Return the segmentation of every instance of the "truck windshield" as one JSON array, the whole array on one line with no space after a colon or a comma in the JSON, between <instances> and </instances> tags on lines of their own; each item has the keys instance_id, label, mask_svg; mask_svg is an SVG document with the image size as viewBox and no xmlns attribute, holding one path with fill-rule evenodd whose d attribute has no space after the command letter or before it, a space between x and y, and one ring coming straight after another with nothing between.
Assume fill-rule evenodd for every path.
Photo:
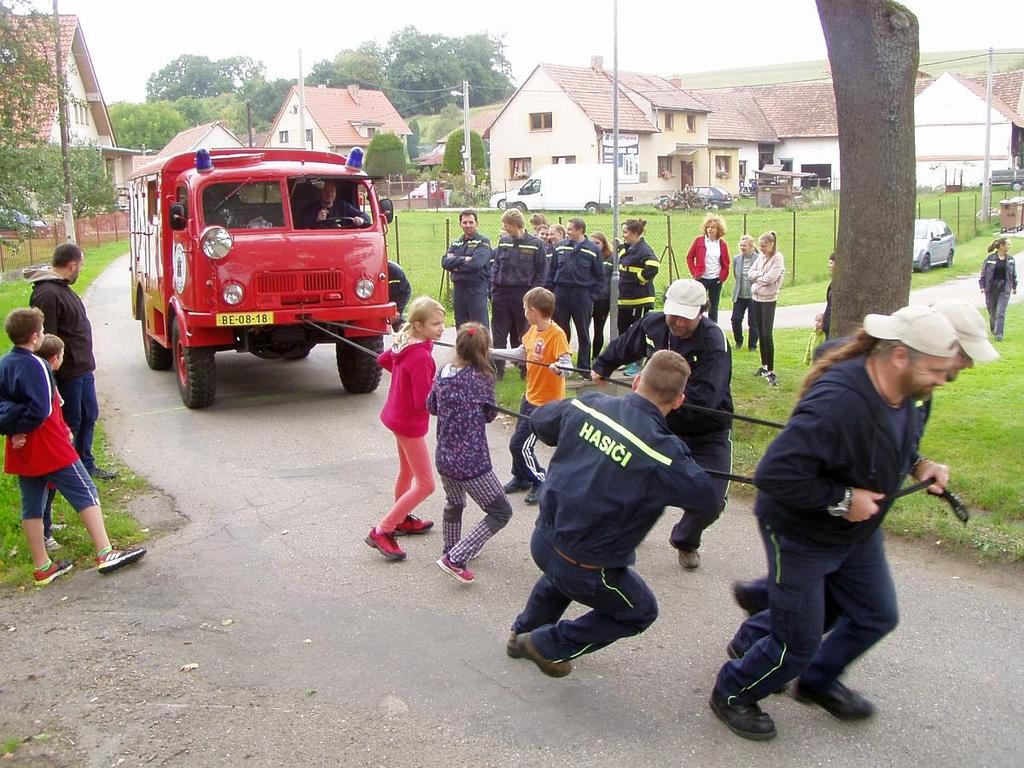
<instances>
[{"instance_id":1,"label":"truck windshield","mask_svg":"<svg viewBox=\"0 0 1024 768\"><path fill-rule=\"evenodd\" d=\"M285 220L280 184L276 181L240 182L234 181L207 185L202 192L203 217L205 225L217 225L236 230L282 228Z\"/></svg>"},{"instance_id":2,"label":"truck windshield","mask_svg":"<svg viewBox=\"0 0 1024 768\"><path fill-rule=\"evenodd\" d=\"M372 219L369 204L367 188L357 180L343 177L300 176L288 180L290 204L295 229L332 228L342 228L366 226Z\"/></svg>"}]
</instances>

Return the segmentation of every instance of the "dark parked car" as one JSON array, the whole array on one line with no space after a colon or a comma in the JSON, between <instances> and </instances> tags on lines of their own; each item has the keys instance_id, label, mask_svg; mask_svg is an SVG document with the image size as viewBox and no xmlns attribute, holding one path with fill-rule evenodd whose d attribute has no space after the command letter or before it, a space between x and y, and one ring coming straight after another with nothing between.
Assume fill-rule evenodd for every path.
<instances>
[{"instance_id":1,"label":"dark parked car","mask_svg":"<svg viewBox=\"0 0 1024 768\"><path fill-rule=\"evenodd\" d=\"M32 232L41 233L46 231L47 227L45 222L39 219L34 219L16 210L12 210L0 209L0 230L6 233L19 234L26 234Z\"/></svg>"},{"instance_id":2,"label":"dark parked car","mask_svg":"<svg viewBox=\"0 0 1024 768\"><path fill-rule=\"evenodd\" d=\"M955 236L943 221L936 219L916 219L914 228L913 265L914 271L927 271L933 266L939 265L952 266L956 244Z\"/></svg>"},{"instance_id":3,"label":"dark parked car","mask_svg":"<svg viewBox=\"0 0 1024 768\"><path fill-rule=\"evenodd\" d=\"M701 200L705 208L710 209L731 208L734 200L733 195L723 188L715 186L699 186L693 187L693 191Z\"/></svg>"}]
</instances>

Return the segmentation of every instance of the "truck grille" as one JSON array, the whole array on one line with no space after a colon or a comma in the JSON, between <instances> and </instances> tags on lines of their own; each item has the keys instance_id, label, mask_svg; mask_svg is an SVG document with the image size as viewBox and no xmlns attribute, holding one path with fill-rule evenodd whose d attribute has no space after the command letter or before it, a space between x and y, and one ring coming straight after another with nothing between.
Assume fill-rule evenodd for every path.
<instances>
[{"instance_id":1,"label":"truck grille","mask_svg":"<svg viewBox=\"0 0 1024 768\"><path fill-rule=\"evenodd\" d=\"M258 274L256 278L256 291L258 295L265 296L276 294L293 294L302 292L317 293L326 291L341 292L343 285L343 274L335 270L321 270L319 271L287 272L270 272Z\"/></svg>"}]
</instances>

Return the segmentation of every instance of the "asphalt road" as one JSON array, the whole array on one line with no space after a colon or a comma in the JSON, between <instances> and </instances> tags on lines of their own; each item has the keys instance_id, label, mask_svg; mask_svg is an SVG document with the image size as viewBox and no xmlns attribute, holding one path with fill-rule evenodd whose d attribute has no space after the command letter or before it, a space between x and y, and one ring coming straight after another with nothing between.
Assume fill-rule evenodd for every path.
<instances>
[{"instance_id":1,"label":"asphalt road","mask_svg":"<svg viewBox=\"0 0 1024 768\"><path fill-rule=\"evenodd\" d=\"M462 586L436 568L441 533L404 540L410 560L390 564L368 549L362 538L390 502L395 469L393 438L376 420L388 379L373 396L348 396L339 387L331 348L320 347L305 362L271 362L231 353L218 354L218 400L210 410L190 411L181 406L171 373L148 371L129 310L127 259L119 260L96 282L88 298L100 367L97 376L109 440L127 464L161 492L135 506L152 531L163 530L140 565L107 577L79 570L43 590L0 599L0 648L0 736L40 732L51 736L20 748L12 765L635 766L855 765L1018 766L1024 763L1024 670L1018 650L1024 579L1019 569L980 568L920 546L895 542L889 547L902 607L902 625L849 673L848 682L874 699L879 715L868 723L848 724L780 695L765 702L780 731L773 743L751 743L733 736L706 707L710 687L742 612L730 601L730 582L762 573L765 566L747 501L737 500L706 535L702 569L683 574L666 540L675 516L671 509L639 551L638 567L660 599L661 617L648 632L581 659L570 677L556 681L503 653L508 629L537 575L526 546L536 512L514 496L515 517L474 562L477 582ZM492 455L502 477L507 470L507 424L491 428ZM443 497L437 492L423 509L438 520Z\"/></svg>"}]
</instances>

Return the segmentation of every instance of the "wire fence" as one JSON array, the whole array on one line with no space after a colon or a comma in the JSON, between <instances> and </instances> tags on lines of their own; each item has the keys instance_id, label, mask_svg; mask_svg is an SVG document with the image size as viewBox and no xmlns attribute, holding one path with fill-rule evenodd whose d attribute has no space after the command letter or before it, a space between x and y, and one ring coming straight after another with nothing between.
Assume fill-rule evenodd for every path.
<instances>
[{"instance_id":1,"label":"wire fence","mask_svg":"<svg viewBox=\"0 0 1024 768\"><path fill-rule=\"evenodd\" d=\"M59 220L44 230L34 231L24 236L13 235L9 238L0 238L0 274L44 263L49 263L56 247L67 241L66 230L63 220ZM128 213L119 211L75 220L76 243L85 248L128 239Z\"/></svg>"}]
</instances>

